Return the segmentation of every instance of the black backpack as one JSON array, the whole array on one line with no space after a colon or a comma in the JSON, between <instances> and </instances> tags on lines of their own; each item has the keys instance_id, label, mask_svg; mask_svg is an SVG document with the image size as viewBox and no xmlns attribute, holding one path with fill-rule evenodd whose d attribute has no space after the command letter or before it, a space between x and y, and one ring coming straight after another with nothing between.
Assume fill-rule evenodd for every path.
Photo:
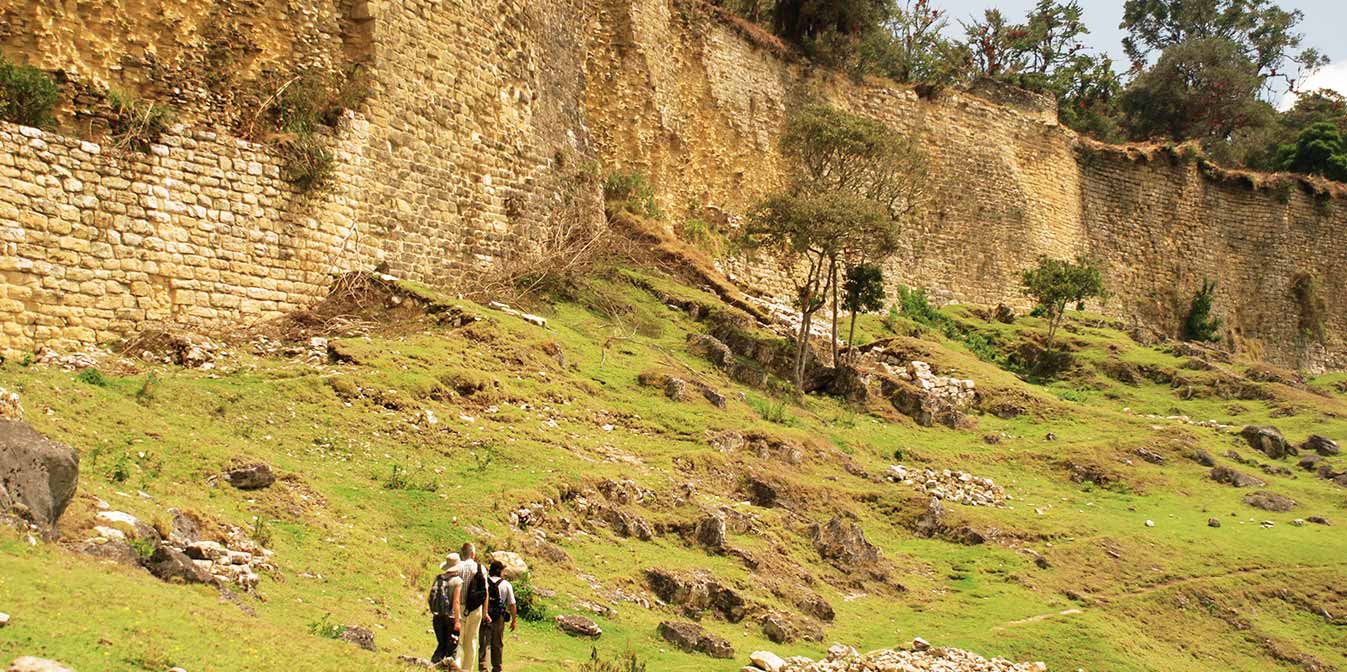
<instances>
[{"instance_id":1,"label":"black backpack","mask_svg":"<svg viewBox=\"0 0 1347 672\"><path fill-rule=\"evenodd\" d=\"M484 571L479 562L476 573L473 576L465 592L464 605L464 614L469 613L483 606L487 600L487 583Z\"/></svg>"},{"instance_id":2,"label":"black backpack","mask_svg":"<svg viewBox=\"0 0 1347 672\"><path fill-rule=\"evenodd\" d=\"M433 615L452 615L453 593L450 584L451 577L445 573L436 577L429 594L428 601L430 610Z\"/></svg>"},{"instance_id":3,"label":"black backpack","mask_svg":"<svg viewBox=\"0 0 1347 672\"><path fill-rule=\"evenodd\" d=\"M493 621L498 620L509 621L509 616L501 599L499 587L504 578L492 578L488 580L488 609L487 613Z\"/></svg>"}]
</instances>

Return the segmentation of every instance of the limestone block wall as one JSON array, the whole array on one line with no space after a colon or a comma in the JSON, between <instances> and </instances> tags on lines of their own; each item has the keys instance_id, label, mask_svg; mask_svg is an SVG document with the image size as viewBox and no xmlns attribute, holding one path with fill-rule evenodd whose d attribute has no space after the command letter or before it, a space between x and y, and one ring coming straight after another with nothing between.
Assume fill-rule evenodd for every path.
<instances>
[{"instance_id":1,"label":"limestone block wall","mask_svg":"<svg viewBox=\"0 0 1347 672\"><path fill-rule=\"evenodd\" d=\"M1347 200L1316 193L1303 183L1290 179L1262 187L1236 177L1207 175L1197 162L1165 153L1151 157L1117 149L1082 145L1080 165L1082 177L1082 221L1087 229L1090 254L1106 263L1109 282L1117 294L1109 304L1110 311L1167 336L1176 336L1194 294L1206 279L1217 280L1216 309L1224 319L1227 335L1253 352L1281 364L1315 369L1347 367L1347 270ZM1291 291L1296 275L1309 275L1325 305L1325 342L1305 335L1300 328L1301 306Z\"/></svg>"},{"instance_id":2,"label":"limestone block wall","mask_svg":"<svg viewBox=\"0 0 1347 672\"><path fill-rule=\"evenodd\" d=\"M276 316L305 306L324 295L335 273L372 266L381 255L375 240L363 234L350 200L340 193L315 197L301 194L279 177L279 161L268 149L200 130L171 135L148 153L107 151L100 145L10 124L0 126L0 352L32 349L41 345L71 345L112 341L156 322L214 327Z\"/></svg>"},{"instance_id":3,"label":"limestone block wall","mask_svg":"<svg viewBox=\"0 0 1347 672\"><path fill-rule=\"evenodd\" d=\"M712 212L742 214L769 191L784 183L787 169L777 149L789 112L813 98L877 118L919 139L930 160L925 214L911 226L887 276L894 282L929 287L940 298L985 302L1003 300L1025 262L1039 255L1072 256L1088 249L1080 217L1080 176L1075 164L1072 134L1057 125L1053 104L1031 95L1012 108L971 94L949 92L933 100L921 99L913 89L885 83L859 84L838 75L786 61L751 40L695 0L607 0L589 27L587 121L600 154L614 164L638 169L653 178L666 219L672 224ZM787 295L790 286L773 264L726 259L724 263L737 279L769 294Z\"/></svg>"}]
</instances>

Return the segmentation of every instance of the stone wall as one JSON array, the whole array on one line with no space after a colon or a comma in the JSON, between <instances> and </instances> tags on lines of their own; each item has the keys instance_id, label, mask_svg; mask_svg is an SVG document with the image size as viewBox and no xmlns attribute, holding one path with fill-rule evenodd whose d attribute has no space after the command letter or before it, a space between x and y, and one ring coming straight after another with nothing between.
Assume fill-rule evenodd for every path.
<instances>
[{"instance_id":1,"label":"stone wall","mask_svg":"<svg viewBox=\"0 0 1347 672\"><path fill-rule=\"evenodd\" d=\"M217 326L279 315L305 306L324 295L335 273L371 266L379 256L377 241L362 232L346 194L303 195L279 178L279 160L265 148L202 131L169 136L149 153L107 151L100 145L10 124L0 124L0 345L0 352L47 345L109 342L152 323Z\"/></svg>"},{"instance_id":2,"label":"stone wall","mask_svg":"<svg viewBox=\"0 0 1347 672\"><path fill-rule=\"evenodd\" d=\"M1132 161L1125 151L1084 152L1082 139L1058 124L1052 100L985 83L966 93L946 92L931 100L887 82L857 83L780 56L774 45L723 19L696 0L607 0L589 25L587 119L600 156L651 175L671 229L694 217L714 222L731 235L737 217L786 179L785 168L776 147L790 111L812 98L874 117L919 139L931 159L925 213L909 224L903 247L886 269L890 283L927 288L936 300L1030 307L1018 290L1020 274L1042 254L1064 259L1087 253L1106 262L1108 282L1117 296L1102 308L1129 321L1141 331L1173 337L1202 277L1219 280L1217 311L1226 317L1235 342L1280 364L1314 367L1347 365L1347 275L1341 270L1347 249L1347 202L1309 195L1292 180L1287 187L1255 189L1208 175L1192 162ZM1328 306L1329 344L1308 343L1297 330L1299 309L1288 292L1292 276L1301 271L1312 273ZM769 296L791 296L787 275L770 260L723 259L722 264L740 283Z\"/></svg>"},{"instance_id":3,"label":"stone wall","mask_svg":"<svg viewBox=\"0 0 1347 672\"><path fill-rule=\"evenodd\" d=\"M62 72L74 97L113 83L175 106L192 130L177 130L149 154L118 151L9 126L0 126L0 232L4 231L0 350L69 341L108 341L150 320L213 326L269 316L315 301L336 272L382 267L397 275L446 286L534 248L565 222L596 222L602 217L592 168L636 170L650 176L669 227L700 218L730 234L745 211L788 176L777 145L790 111L813 98L872 116L920 139L931 159L927 204L888 271L891 282L928 288L938 300L1025 305L1017 290L1019 273L1039 255L1103 257L1117 298L1106 308L1156 332L1171 333L1201 277L1219 280L1218 305L1238 341L1283 364L1341 364L1347 305L1343 268L1347 215L1343 202L1291 188L1255 188L1213 177L1189 162L1137 158L1122 150L1093 151L1057 122L1052 100L988 85L925 99L910 88L850 79L810 68L772 38L718 14L698 0L406 0L262 3L224 0L182 6L150 0L114 0L87 12L69 12L50 3L0 0L0 46L12 57ZM337 73L358 65L368 72L370 95L333 133L337 178L318 192L301 194L279 179L278 159L266 146L238 142L215 130L236 115L238 100L218 94L276 74L311 68ZM1299 271L1313 275L1328 306L1329 346L1308 343L1299 332L1288 283ZM765 294L787 295L790 283L771 263L725 259L725 268L740 282ZM63 132L89 131L63 118Z\"/></svg>"}]
</instances>

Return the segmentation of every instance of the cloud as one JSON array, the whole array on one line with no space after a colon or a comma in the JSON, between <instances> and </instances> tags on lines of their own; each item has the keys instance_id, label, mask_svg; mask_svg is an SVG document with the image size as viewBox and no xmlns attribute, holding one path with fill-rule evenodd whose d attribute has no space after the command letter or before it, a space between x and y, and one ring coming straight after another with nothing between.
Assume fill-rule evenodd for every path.
<instances>
[{"instance_id":1,"label":"cloud","mask_svg":"<svg viewBox=\"0 0 1347 672\"><path fill-rule=\"evenodd\" d=\"M1335 90L1347 96L1347 63L1336 63L1323 68L1304 80L1299 87L1302 91L1312 91L1325 88ZM1277 108L1284 111L1293 107L1298 97L1295 93L1288 92L1281 99Z\"/></svg>"}]
</instances>

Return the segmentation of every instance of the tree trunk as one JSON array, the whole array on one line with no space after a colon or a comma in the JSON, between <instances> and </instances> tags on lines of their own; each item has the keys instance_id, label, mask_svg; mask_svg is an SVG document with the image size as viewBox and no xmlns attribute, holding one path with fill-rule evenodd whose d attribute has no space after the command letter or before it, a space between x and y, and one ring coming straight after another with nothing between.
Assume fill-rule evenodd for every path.
<instances>
[{"instance_id":1,"label":"tree trunk","mask_svg":"<svg viewBox=\"0 0 1347 672\"><path fill-rule=\"evenodd\" d=\"M837 280L838 266L835 259L830 261L829 272L829 281L832 287L831 296L832 301L831 330L831 340L832 362L834 367L838 366L839 361L838 326L838 317L839 313L838 298L838 284Z\"/></svg>"},{"instance_id":2,"label":"tree trunk","mask_svg":"<svg viewBox=\"0 0 1347 672\"><path fill-rule=\"evenodd\" d=\"M853 309L850 314L850 322L848 336L848 361L853 364L857 361L858 353L856 349L854 334L857 316L857 311Z\"/></svg>"}]
</instances>

